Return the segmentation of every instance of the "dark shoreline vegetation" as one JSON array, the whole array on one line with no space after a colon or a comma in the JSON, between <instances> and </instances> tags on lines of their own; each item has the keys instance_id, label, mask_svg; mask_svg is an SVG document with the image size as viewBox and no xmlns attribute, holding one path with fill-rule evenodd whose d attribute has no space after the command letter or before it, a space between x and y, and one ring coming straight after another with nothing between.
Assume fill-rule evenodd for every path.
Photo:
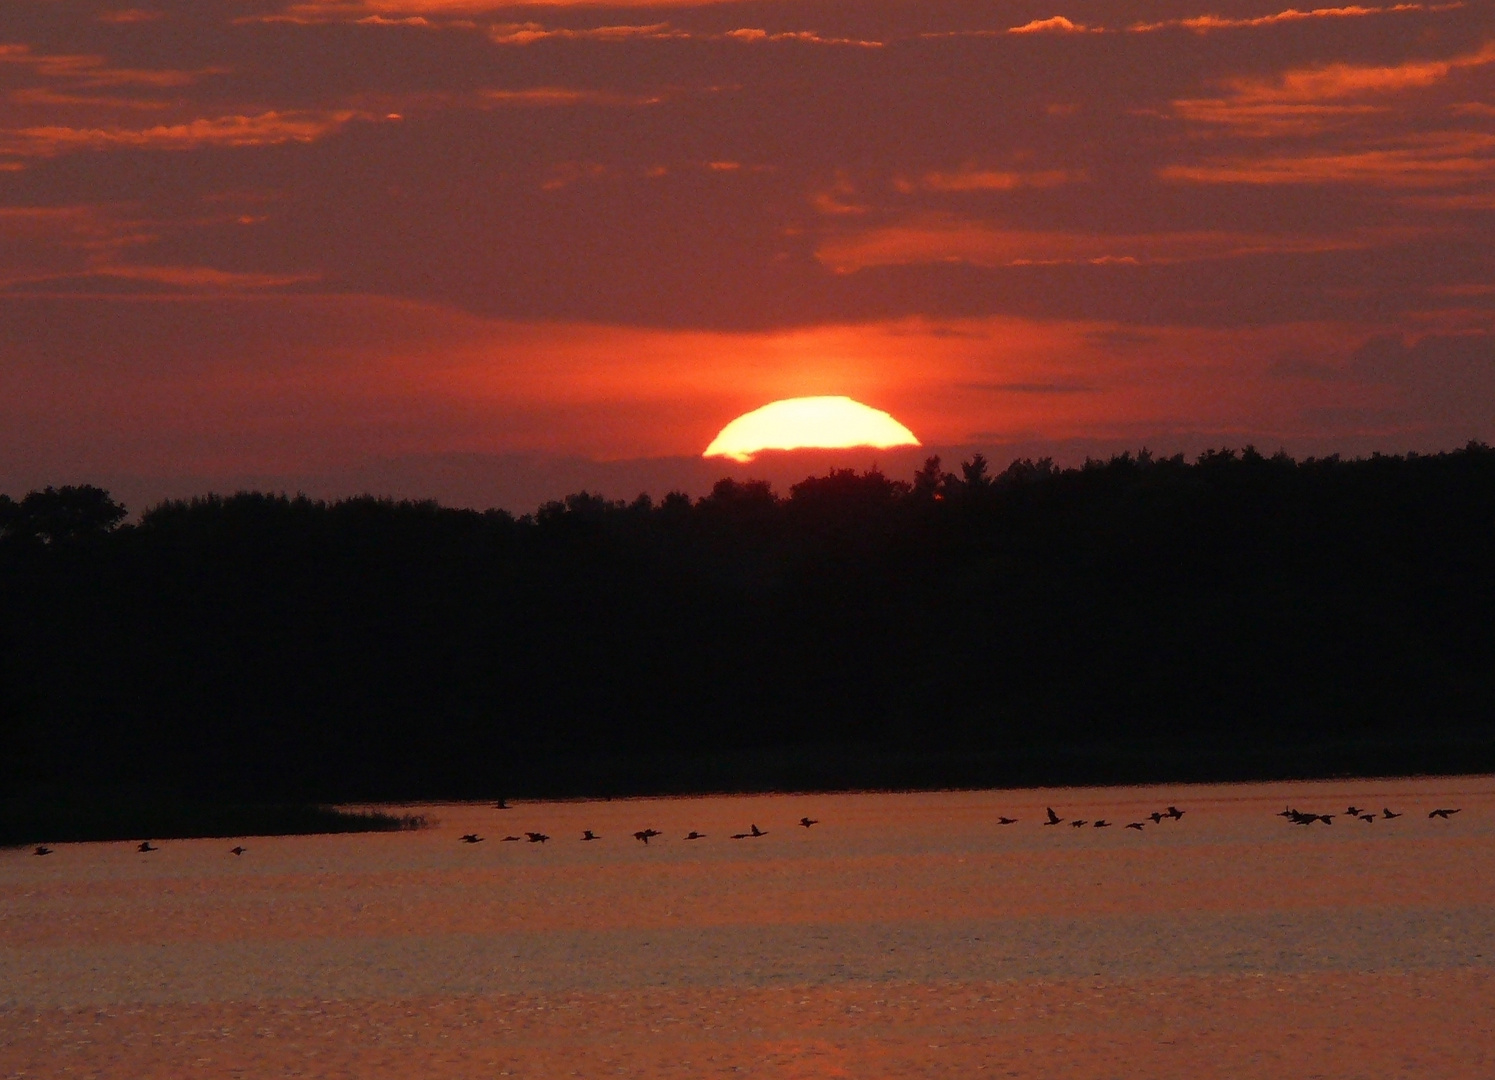
<instances>
[{"instance_id":1,"label":"dark shoreline vegetation","mask_svg":"<svg viewBox=\"0 0 1495 1080\"><path fill-rule=\"evenodd\" d=\"M309 804L238 804L209 800L189 801L138 796L103 797L90 793L68 799L57 795L8 800L0 806L0 848L31 844L97 841L135 841L145 839L233 838L264 836L407 831L426 827L427 821L419 816L393 814L379 810L354 810Z\"/></svg>"},{"instance_id":2,"label":"dark shoreline vegetation","mask_svg":"<svg viewBox=\"0 0 1495 1080\"><path fill-rule=\"evenodd\" d=\"M721 480L708 496L612 501L581 492L523 517L361 497L330 504L255 492L161 504L126 526L125 512L97 488L51 489L0 503L0 784L8 823L25 807L104 806L94 792L144 792L205 819L212 809L364 802L736 791L1166 782L1495 771L1495 449L1473 444L1446 454L1308 460L1215 450L1194 461L1129 454L1068 469L1022 459L996 475L978 457L949 474L933 459L909 481L845 470L807 479L779 497L764 483Z\"/></svg>"}]
</instances>

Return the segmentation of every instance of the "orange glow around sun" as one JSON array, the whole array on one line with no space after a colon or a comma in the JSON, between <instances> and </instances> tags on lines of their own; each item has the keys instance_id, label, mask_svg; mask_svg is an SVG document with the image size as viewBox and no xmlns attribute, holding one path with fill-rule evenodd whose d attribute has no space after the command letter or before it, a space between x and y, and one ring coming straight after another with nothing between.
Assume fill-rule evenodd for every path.
<instances>
[{"instance_id":1,"label":"orange glow around sun","mask_svg":"<svg viewBox=\"0 0 1495 1080\"><path fill-rule=\"evenodd\" d=\"M726 457L739 462L748 462L759 451L825 448L919 446L919 441L911 431L888 414L843 396L820 396L778 400L740 416L724 427L703 453L704 457Z\"/></svg>"}]
</instances>

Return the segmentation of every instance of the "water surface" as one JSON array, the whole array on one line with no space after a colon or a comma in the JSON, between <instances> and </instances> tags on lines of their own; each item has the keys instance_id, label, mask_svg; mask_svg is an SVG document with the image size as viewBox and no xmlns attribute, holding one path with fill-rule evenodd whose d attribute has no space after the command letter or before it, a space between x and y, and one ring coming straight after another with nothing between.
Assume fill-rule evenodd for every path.
<instances>
[{"instance_id":1,"label":"water surface","mask_svg":"<svg viewBox=\"0 0 1495 1080\"><path fill-rule=\"evenodd\" d=\"M148 855L127 844L64 844L50 857L0 851L0 1076L664 1077L668 1076L870 1077L984 1075L1026 1077L1492 1077L1495 1066L1487 1005L1495 998L1495 778L1316 784L682 799L412 807L441 823L426 832L250 839L241 858L222 840L164 841ZM1288 803L1314 812L1389 806L1404 817L1296 827L1273 815ZM1112 828L1039 825L1047 805L1066 818L1110 819ZM1143 815L1172 803L1185 815L1156 825ZM547 844L500 842L530 829L550 834ZM1463 807L1447 822L1426 818L1434 806ZM664 833L645 847L631 833L646 826ZM756 822L768 836L730 840Z\"/></svg>"}]
</instances>

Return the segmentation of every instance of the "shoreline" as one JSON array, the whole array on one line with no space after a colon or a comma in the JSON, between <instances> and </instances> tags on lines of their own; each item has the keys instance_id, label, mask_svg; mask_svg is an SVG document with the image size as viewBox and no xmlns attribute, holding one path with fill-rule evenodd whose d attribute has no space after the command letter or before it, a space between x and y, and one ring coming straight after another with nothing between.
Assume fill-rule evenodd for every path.
<instances>
[{"instance_id":1,"label":"shoreline","mask_svg":"<svg viewBox=\"0 0 1495 1080\"><path fill-rule=\"evenodd\" d=\"M253 837L408 831L427 827L431 823L415 815L399 815L372 808L349 809L323 804L216 804L204 802L136 803L82 799L71 803L55 795L27 806L24 800L13 800L0 809L0 850L38 844Z\"/></svg>"},{"instance_id":2,"label":"shoreline","mask_svg":"<svg viewBox=\"0 0 1495 1080\"><path fill-rule=\"evenodd\" d=\"M403 806L511 800L565 802L730 796L1058 789L1404 780L1495 775L1495 742L1476 738L1436 743L1333 744L1248 751L1127 752L1099 747L1058 750L913 757L870 748L767 751L670 759L539 762L495 780L488 790L405 791L269 803L133 797L127 793L75 795L54 791L14 797L0 805L0 848L52 843L410 831L436 824L419 816L390 812Z\"/></svg>"}]
</instances>

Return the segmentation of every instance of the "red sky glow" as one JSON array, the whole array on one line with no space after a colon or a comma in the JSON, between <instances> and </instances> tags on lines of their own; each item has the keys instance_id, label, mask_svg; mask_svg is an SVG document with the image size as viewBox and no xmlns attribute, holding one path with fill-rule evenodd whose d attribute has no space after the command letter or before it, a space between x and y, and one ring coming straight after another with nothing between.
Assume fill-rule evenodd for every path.
<instances>
[{"instance_id":1,"label":"red sky glow","mask_svg":"<svg viewBox=\"0 0 1495 1080\"><path fill-rule=\"evenodd\" d=\"M778 399L842 394L893 413L934 453L1079 457L1146 445L1160 453L1248 443L1302 453L1434 450L1495 434L1495 4L1373 3L1301 8L1269 0L1115 0L1069 4L1012 0L647 0L503 4L480 0L12 0L0 25L0 492L71 482L105 483L132 503L247 484L336 495L369 490L522 510L583 485L619 497L710 483L699 454L731 418Z\"/></svg>"}]
</instances>

